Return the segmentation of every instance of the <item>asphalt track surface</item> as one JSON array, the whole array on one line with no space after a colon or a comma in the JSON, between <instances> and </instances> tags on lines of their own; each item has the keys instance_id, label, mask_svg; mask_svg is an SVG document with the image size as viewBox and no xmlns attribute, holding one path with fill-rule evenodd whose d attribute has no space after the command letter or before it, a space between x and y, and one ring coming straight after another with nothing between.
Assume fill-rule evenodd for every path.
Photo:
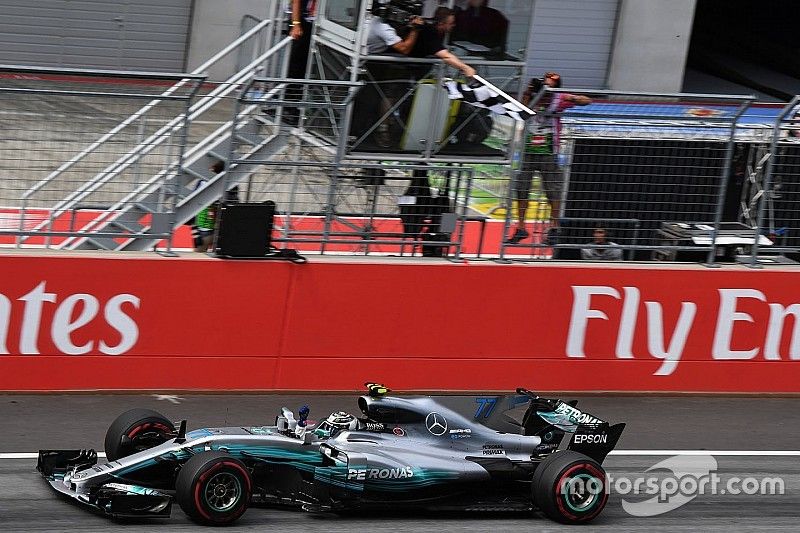
<instances>
[{"instance_id":1,"label":"asphalt track surface","mask_svg":"<svg viewBox=\"0 0 800 533\"><path fill-rule=\"evenodd\" d=\"M781 477L785 487L784 495L700 495L684 505L659 516L636 517L623 510L623 500L638 501L644 499L613 493L603 514L592 525L577 528L582 531L797 531L800 520L800 454L796 453L800 431L800 399L756 398L581 397L579 407L612 422L628 422L616 455L610 456L604 465L611 476L640 477L649 468L678 450L736 451L734 455L715 454L719 477ZM0 395L0 531L196 531L200 528L189 522L176 505L171 519L117 523L92 514L57 497L35 471L35 460L14 458L41 448L101 448L107 426L120 412L133 407L153 408L176 420L186 417L190 428L235 425L261 425L271 423L282 404L295 410L304 403L312 406L312 419L321 418L334 410L345 409L355 413L355 396L285 395L196 395L159 399L152 395L62 395L54 396ZM287 532L341 532L376 531L435 532L568 531L576 528L555 524L540 516L497 514L422 513L390 515L344 516L275 509L252 508L228 531L263 530Z\"/></svg>"}]
</instances>

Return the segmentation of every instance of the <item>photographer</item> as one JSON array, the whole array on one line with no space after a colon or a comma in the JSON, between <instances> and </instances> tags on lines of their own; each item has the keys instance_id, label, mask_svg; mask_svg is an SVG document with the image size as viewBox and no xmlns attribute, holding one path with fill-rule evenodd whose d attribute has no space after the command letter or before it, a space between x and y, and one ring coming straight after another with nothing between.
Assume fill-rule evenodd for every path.
<instances>
[{"instance_id":1,"label":"photographer","mask_svg":"<svg viewBox=\"0 0 800 533\"><path fill-rule=\"evenodd\" d=\"M411 51L416 43L419 31L424 25L424 21L421 17L417 16L412 17L408 24L409 30L404 39L400 37L394 27L387 23L381 15L385 4L388 4L390 0L383 0L376 3L376 9L373 10L373 17L370 21L368 33L367 48L368 54L382 54L390 49L395 52L404 55L408 55Z\"/></svg>"},{"instance_id":2,"label":"photographer","mask_svg":"<svg viewBox=\"0 0 800 533\"><path fill-rule=\"evenodd\" d=\"M377 128L375 142L382 148L389 148L392 144L392 138L390 124L387 116L394 105L402 95L406 88L401 80L408 79L408 70L402 65L397 63L377 61L366 62L365 67L369 75L373 90L369 92L372 98L380 101L380 117L372 115L373 123L383 117L387 117ZM367 50L369 54L382 54L388 51L407 56L416 43L420 28L424 25L424 20L418 16L413 16L408 23L408 30L404 39L399 36L396 29L384 20L383 15L390 0L375 3L373 11L373 16L369 24L367 44Z\"/></svg>"}]
</instances>

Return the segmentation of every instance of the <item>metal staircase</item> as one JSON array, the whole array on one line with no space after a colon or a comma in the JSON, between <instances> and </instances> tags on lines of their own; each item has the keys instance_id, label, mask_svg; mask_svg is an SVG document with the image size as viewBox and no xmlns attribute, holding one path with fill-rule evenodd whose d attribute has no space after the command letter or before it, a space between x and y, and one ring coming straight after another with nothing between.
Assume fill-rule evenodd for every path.
<instances>
[{"instance_id":1,"label":"metal staircase","mask_svg":"<svg viewBox=\"0 0 800 533\"><path fill-rule=\"evenodd\" d=\"M204 208L222 196L225 182L230 188L257 170L257 166L236 164L231 165L226 172L215 176L209 171L209 162L216 160L228 160L231 149L231 134L241 143L245 138L249 146L248 150L236 156L241 160L253 159L258 160L269 159L284 150L287 145L287 136L275 134L263 135L260 130L265 126L271 126L266 120L251 116L254 110L252 106L243 110L233 132L233 121L224 124L207 137L187 151L184 164L176 170L164 169L109 209L100 214L82 229L104 235L68 239L59 247L71 249L99 249L123 251L142 251L152 248L174 227L190 220ZM171 205L170 212L160 212L163 205ZM120 236L108 236L109 232ZM143 234L152 233L153 238Z\"/></svg>"},{"instance_id":2,"label":"metal staircase","mask_svg":"<svg viewBox=\"0 0 800 533\"><path fill-rule=\"evenodd\" d=\"M277 72L285 74L290 38L281 38L282 12L276 9L273 18L261 21L194 71L193 76L199 76L223 57L251 46L253 53L249 62L207 94L200 97L187 109L88 179L79 183L51 207L49 218L37 224L32 231L48 231L56 218L78 208L98 190L118 182L126 193L113 204L76 229L75 234L55 246L64 249L147 250L171 235L174 228L191 219L203 208L222 196L224 184L231 187L257 170L257 165L232 164L224 173L213 176L209 168L214 161L228 161L233 154L232 145L237 146L236 161L269 160L287 147L286 129L260 116L256 104L236 109L235 116L192 145L186 143L186 127L210 111L224 109L254 77ZM117 134L163 101L153 100L58 168L23 195L23 213L28 198L83 160L102 151L104 146L114 142ZM158 172L135 184L127 183L124 173L157 149L175 141L182 134L181 152ZM188 80L182 80L161 94L166 98L186 84ZM262 100L275 99L284 87L279 85L263 96ZM20 244L30 237L20 237Z\"/></svg>"}]
</instances>

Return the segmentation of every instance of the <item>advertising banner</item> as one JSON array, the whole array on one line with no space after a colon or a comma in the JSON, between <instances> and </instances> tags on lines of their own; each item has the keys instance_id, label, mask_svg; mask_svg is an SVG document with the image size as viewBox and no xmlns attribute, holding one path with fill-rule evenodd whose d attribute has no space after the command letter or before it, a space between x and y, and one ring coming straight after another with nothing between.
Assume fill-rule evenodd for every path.
<instances>
[{"instance_id":1,"label":"advertising banner","mask_svg":"<svg viewBox=\"0 0 800 533\"><path fill-rule=\"evenodd\" d=\"M365 381L381 381L396 390L505 390L520 386L541 391L800 393L800 285L795 270L752 271L742 267L708 269L698 266L499 265L491 263L426 263L410 261L317 259L302 265L269 261L229 261L206 258L141 258L15 255L0 260L0 390L29 391L86 390L358 390Z\"/></svg>"}]
</instances>

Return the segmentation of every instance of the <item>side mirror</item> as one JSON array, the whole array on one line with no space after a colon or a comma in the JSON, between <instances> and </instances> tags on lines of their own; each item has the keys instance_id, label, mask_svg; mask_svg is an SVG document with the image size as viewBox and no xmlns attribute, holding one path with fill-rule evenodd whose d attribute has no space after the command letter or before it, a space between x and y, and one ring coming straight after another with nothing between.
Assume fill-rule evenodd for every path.
<instances>
[{"instance_id":1,"label":"side mirror","mask_svg":"<svg viewBox=\"0 0 800 533\"><path fill-rule=\"evenodd\" d=\"M284 417L281 416L276 419L276 424L278 431L284 432L287 431L288 427L288 420Z\"/></svg>"}]
</instances>

